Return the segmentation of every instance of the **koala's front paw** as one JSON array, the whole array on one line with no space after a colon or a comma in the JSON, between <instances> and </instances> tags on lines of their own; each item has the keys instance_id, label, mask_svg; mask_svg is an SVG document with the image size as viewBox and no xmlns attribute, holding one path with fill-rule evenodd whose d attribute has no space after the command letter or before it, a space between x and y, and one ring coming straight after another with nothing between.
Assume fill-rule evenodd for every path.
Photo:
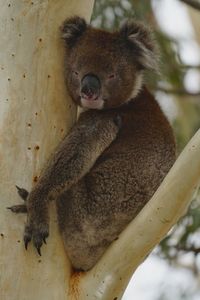
<instances>
[{"instance_id":1,"label":"koala's front paw","mask_svg":"<svg viewBox=\"0 0 200 300\"><path fill-rule=\"evenodd\" d=\"M49 235L49 227L48 222L44 221L38 221L38 223L35 219L33 222L30 221L26 224L24 234L24 239L25 249L27 250L29 242L32 240L34 245L37 250L38 253L41 257L41 247L43 244L44 242L46 245L46 239Z\"/></svg>"}]
</instances>

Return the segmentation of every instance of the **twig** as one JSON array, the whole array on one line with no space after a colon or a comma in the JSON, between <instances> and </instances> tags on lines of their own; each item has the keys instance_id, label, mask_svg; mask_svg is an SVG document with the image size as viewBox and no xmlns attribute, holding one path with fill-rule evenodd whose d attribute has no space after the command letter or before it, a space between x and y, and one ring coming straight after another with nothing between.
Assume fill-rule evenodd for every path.
<instances>
[{"instance_id":1,"label":"twig","mask_svg":"<svg viewBox=\"0 0 200 300\"><path fill-rule=\"evenodd\" d=\"M190 92L184 89L169 89L160 87L156 87L156 91L158 91L168 94L174 94L184 96L199 97L200 97L200 91L196 92Z\"/></svg>"},{"instance_id":2,"label":"twig","mask_svg":"<svg viewBox=\"0 0 200 300\"><path fill-rule=\"evenodd\" d=\"M188 252L192 252L196 255L200 253L200 247L196 247L192 246L188 247L184 246L186 247L182 246L177 246L177 250L180 251Z\"/></svg>"},{"instance_id":3,"label":"twig","mask_svg":"<svg viewBox=\"0 0 200 300\"><path fill-rule=\"evenodd\" d=\"M200 65L181 65L181 68L184 69L198 69L196 70L200 69Z\"/></svg>"},{"instance_id":4,"label":"twig","mask_svg":"<svg viewBox=\"0 0 200 300\"><path fill-rule=\"evenodd\" d=\"M200 10L200 1L198 0L181 0L179 1L183 2L188 5L194 8L195 9Z\"/></svg>"}]
</instances>

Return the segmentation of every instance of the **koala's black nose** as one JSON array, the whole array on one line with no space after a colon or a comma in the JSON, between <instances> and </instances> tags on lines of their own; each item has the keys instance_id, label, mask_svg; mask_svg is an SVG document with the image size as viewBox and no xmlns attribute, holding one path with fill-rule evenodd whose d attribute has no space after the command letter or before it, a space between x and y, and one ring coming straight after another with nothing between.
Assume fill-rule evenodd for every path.
<instances>
[{"instance_id":1,"label":"koala's black nose","mask_svg":"<svg viewBox=\"0 0 200 300\"><path fill-rule=\"evenodd\" d=\"M101 86L100 81L98 77L92 74L87 74L89 75L84 76L81 82L81 96L86 99L89 100L96 100L98 97L100 93L100 90Z\"/></svg>"}]
</instances>

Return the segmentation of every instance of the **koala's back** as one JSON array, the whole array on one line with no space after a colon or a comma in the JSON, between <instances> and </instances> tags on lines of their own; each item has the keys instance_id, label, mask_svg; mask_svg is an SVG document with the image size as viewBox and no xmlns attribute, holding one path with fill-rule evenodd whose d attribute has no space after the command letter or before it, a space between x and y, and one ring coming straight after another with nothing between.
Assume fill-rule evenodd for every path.
<instances>
[{"instance_id":1,"label":"koala's back","mask_svg":"<svg viewBox=\"0 0 200 300\"><path fill-rule=\"evenodd\" d=\"M100 115L106 113L116 115L120 115L122 119L122 127L116 140L104 151L88 174L69 190L58 198L59 222L60 228L64 238L66 249L71 261L76 268L86 270L92 267L103 253L108 245L117 238L119 234L125 227L138 213L155 192L158 187L175 160L175 143L171 127L154 99L145 88L136 99L120 108L99 112Z\"/></svg>"}]
</instances>

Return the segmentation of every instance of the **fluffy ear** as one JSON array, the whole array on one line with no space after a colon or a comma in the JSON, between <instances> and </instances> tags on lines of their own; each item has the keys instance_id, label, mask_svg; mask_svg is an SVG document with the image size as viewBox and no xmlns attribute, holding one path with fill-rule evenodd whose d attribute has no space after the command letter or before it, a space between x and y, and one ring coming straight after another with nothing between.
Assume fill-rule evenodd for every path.
<instances>
[{"instance_id":1,"label":"fluffy ear","mask_svg":"<svg viewBox=\"0 0 200 300\"><path fill-rule=\"evenodd\" d=\"M83 18L76 16L66 19L61 27L62 38L65 40L67 46L72 47L74 46L80 36L84 33L87 28L87 24L85 20Z\"/></svg>"},{"instance_id":2,"label":"fluffy ear","mask_svg":"<svg viewBox=\"0 0 200 300\"><path fill-rule=\"evenodd\" d=\"M120 31L120 33L123 37L125 39L132 45L134 50L135 50L135 54L138 62L141 68L146 69L150 69L157 70L158 66L158 61L157 57L158 57L156 44L152 36L151 32L147 27L142 24L138 22L131 21L127 21L121 26Z\"/></svg>"}]
</instances>

